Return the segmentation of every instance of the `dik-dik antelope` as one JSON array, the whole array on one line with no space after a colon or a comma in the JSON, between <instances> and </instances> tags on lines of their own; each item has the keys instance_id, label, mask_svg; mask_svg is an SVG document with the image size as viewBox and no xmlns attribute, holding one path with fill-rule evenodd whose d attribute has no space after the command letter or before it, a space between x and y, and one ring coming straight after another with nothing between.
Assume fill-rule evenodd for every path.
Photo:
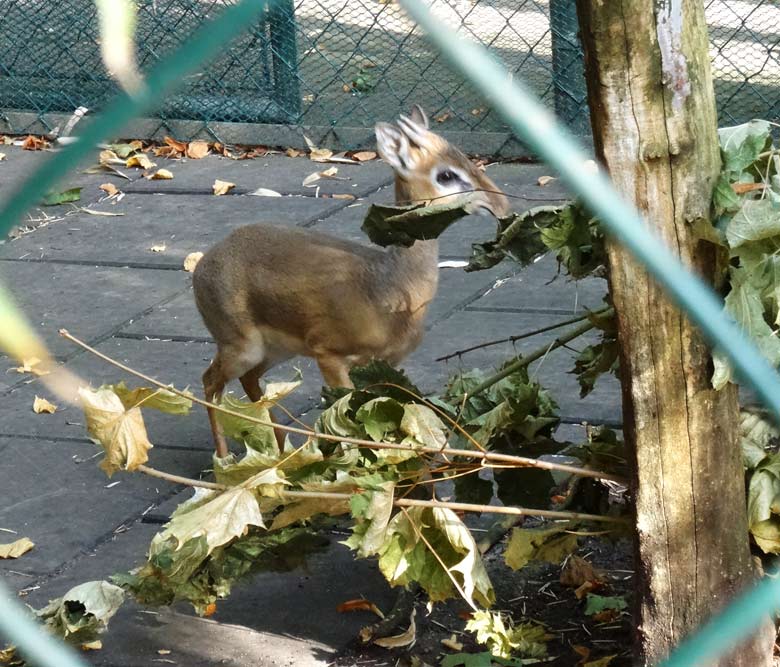
<instances>
[{"instance_id":1,"label":"dik-dik antelope","mask_svg":"<svg viewBox=\"0 0 780 667\"><path fill-rule=\"evenodd\" d=\"M205 324L217 344L217 353L202 378L207 399L219 399L228 381L238 377L250 401L261 399L260 378L269 368L296 355L314 357L328 386L351 387L349 368L378 358L395 365L417 347L422 337L426 311L436 292L438 280L438 240L417 241L410 247L374 248L307 229L256 224L239 228L205 254L193 274L195 300ZM435 200L442 204L463 192L474 191L474 204L500 218L508 213L508 201L494 183L459 150L431 131L423 110L416 106L409 117L401 116L395 124L377 123L375 130L379 155L394 169L396 203L400 205ZM218 457L226 456L229 450L213 409L208 412Z\"/></svg>"}]
</instances>

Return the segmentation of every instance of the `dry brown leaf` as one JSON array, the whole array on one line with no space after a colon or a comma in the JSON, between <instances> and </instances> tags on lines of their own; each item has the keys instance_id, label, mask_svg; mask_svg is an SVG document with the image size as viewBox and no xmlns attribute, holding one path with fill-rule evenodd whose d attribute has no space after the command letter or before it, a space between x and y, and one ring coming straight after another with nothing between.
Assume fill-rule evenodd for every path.
<instances>
[{"instance_id":1,"label":"dry brown leaf","mask_svg":"<svg viewBox=\"0 0 780 667\"><path fill-rule=\"evenodd\" d=\"M441 644L452 651L459 652L463 651L463 644L457 640L456 635L452 634L450 638L446 638L441 640Z\"/></svg>"},{"instance_id":2,"label":"dry brown leaf","mask_svg":"<svg viewBox=\"0 0 780 667\"><path fill-rule=\"evenodd\" d=\"M309 157L312 161L319 162L325 162L333 156L333 151L328 149L320 148L315 148L310 151Z\"/></svg>"},{"instance_id":3,"label":"dry brown leaf","mask_svg":"<svg viewBox=\"0 0 780 667\"><path fill-rule=\"evenodd\" d=\"M603 576L597 572L590 562L576 555L572 555L567 560L561 571L560 578L560 583L565 586L577 588L587 581L599 582L603 581Z\"/></svg>"},{"instance_id":4,"label":"dry brown leaf","mask_svg":"<svg viewBox=\"0 0 780 667\"><path fill-rule=\"evenodd\" d=\"M4 153L0 153L0 161L1 161L5 160L6 156L6 154Z\"/></svg>"},{"instance_id":5,"label":"dry brown leaf","mask_svg":"<svg viewBox=\"0 0 780 667\"><path fill-rule=\"evenodd\" d=\"M556 177L549 176L547 175L543 175L538 178L537 183L539 186L543 187L556 180L557 180Z\"/></svg>"},{"instance_id":6,"label":"dry brown leaf","mask_svg":"<svg viewBox=\"0 0 780 667\"><path fill-rule=\"evenodd\" d=\"M24 150L36 151L45 149L49 145L47 141L41 137L37 137L32 135L28 135L23 141L21 145Z\"/></svg>"},{"instance_id":7,"label":"dry brown leaf","mask_svg":"<svg viewBox=\"0 0 780 667\"><path fill-rule=\"evenodd\" d=\"M160 655L167 655L171 654L172 651L167 649L160 649L156 652Z\"/></svg>"},{"instance_id":8,"label":"dry brown leaf","mask_svg":"<svg viewBox=\"0 0 780 667\"><path fill-rule=\"evenodd\" d=\"M214 195L221 196L219 195L224 195L230 191L231 189L235 187L234 183L224 181L216 179L213 185L213 189Z\"/></svg>"},{"instance_id":9,"label":"dry brown leaf","mask_svg":"<svg viewBox=\"0 0 780 667\"><path fill-rule=\"evenodd\" d=\"M434 117L434 120L439 123L442 123L449 119L452 115L452 112L448 111L446 111Z\"/></svg>"},{"instance_id":10,"label":"dry brown leaf","mask_svg":"<svg viewBox=\"0 0 780 667\"><path fill-rule=\"evenodd\" d=\"M48 414L52 414L57 411L57 406L53 404L47 400L36 395L34 399L33 407L33 411L37 414L45 413Z\"/></svg>"},{"instance_id":11,"label":"dry brown leaf","mask_svg":"<svg viewBox=\"0 0 780 667\"><path fill-rule=\"evenodd\" d=\"M145 177L150 180L168 180L173 179L173 174L167 169L162 168L151 174Z\"/></svg>"},{"instance_id":12,"label":"dry brown leaf","mask_svg":"<svg viewBox=\"0 0 780 667\"><path fill-rule=\"evenodd\" d=\"M356 199L355 195L349 194L350 193L346 193L342 194L333 194L330 196L334 199L343 200L354 200Z\"/></svg>"},{"instance_id":13,"label":"dry brown leaf","mask_svg":"<svg viewBox=\"0 0 780 667\"><path fill-rule=\"evenodd\" d=\"M81 645L81 649L85 651L97 650L101 650L103 648L102 641L98 639L90 642L86 642Z\"/></svg>"},{"instance_id":14,"label":"dry brown leaf","mask_svg":"<svg viewBox=\"0 0 780 667\"><path fill-rule=\"evenodd\" d=\"M318 181L321 177L319 172L315 172L308 175L302 182L302 187L309 187Z\"/></svg>"},{"instance_id":15,"label":"dry brown leaf","mask_svg":"<svg viewBox=\"0 0 780 667\"><path fill-rule=\"evenodd\" d=\"M125 163L127 167L139 167L143 169L150 169L156 166L156 164L152 162L146 154L141 153L139 154L133 155L127 158L126 163Z\"/></svg>"},{"instance_id":16,"label":"dry brown leaf","mask_svg":"<svg viewBox=\"0 0 780 667\"><path fill-rule=\"evenodd\" d=\"M368 161L373 160L377 158L377 153L373 151L359 151L352 154L352 158L360 162Z\"/></svg>"},{"instance_id":17,"label":"dry brown leaf","mask_svg":"<svg viewBox=\"0 0 780 667\"><path fill-rule=\"evenodd\" d=\"M3 145L12 145L15 141L10 137L6 135L0 135L0 144Z\"/></svg>"},{"instance_id":18,"label":"dry brown leaf","mask_svg":"<svg viewBox=\"0 0 780 667\"><path fill-rule=\"evenodd\" d=\"M103 191L110 197L112 197L120 193L120 190L112 183L104 183L98 187Z\"/></svg>"},{"instance_id":19,"label":"dry brown leaf","mask_svg":"<svg viewBox=\"0 0 780 667\"><path fill-rule=\"evenodd\" d=\"M151 252L160 253L165 251L167 247L166 244L157 244L159 245L154 245L150 247Z\"/></svg>"},{"instance_id":20,"label":"dry brown leaf","mask_svg":"<svg viewBox=\"0 0 780 667\"><path fill-rule=\"evenodd\" d=\"M388 637L374 639L373 643L384 648L389 648L410 647L416 642L416 625L415 623L416 609L414 609L411 615L409 628L404 632L400 634Z\"/></svg>"},{"instance_id":21,"label":"dry brown leaf","mask_svg":"<svg viewBox=\"0 0 780 667\"><path fill-rule=\"evenodd\" d=\"M81 386L78 392L84 412L89 435L102 446L106 454L99 467L110 477L117 470L134 470L148 461L148 451L152 446L148 439L140 408L136 407L127 410L116 393L107 388L101 388L95 391Z\"/></svg>"},{"instance_id":22,"label":"dry brown leaf","mask_svg":"<svg viewBox=\"0 0 780 667\"><path fill-rule=\"evenodd\" d=\"M347 84L343 84L342 89L343 92L347 93L351 92L352 88Z\"/></svg>"},{"instance_id":23,"label":"dry brown leaf","mask_svg":"<svg viewBox=\"0 0 780 667\"><path fill-rule=\"evenodd\" d=\"M486 110L485 108L474 108L469 112L474 116L478 116L483 114Z\"/></svg>"},{"instance_id":24,"label":"dry brown leaf","mask_svg":"<svg viewBox=\"0 0 780 667\"><path fill-rule=\"evenodd\" d=\"M134 150L143 150L143 142L140 140L133 140L128 143L128 145Z\"/></svg>"},{"instance_id":25,"label":"dry brown leaf","mask_svg":"<svg viewBox=\"0 0 780 667\"><path fill-rule=\"evenodd\" d=\"M362 599L356 599L343 602L337 606L337 611L340 613L355 611L369 611L377 615L379 618L383 619L386 617L376 605L368 600Z\"/></svg>"},{"instance_id":26,"label":"dry brown leaf","mask_svg":"<svg viewBox=\"0 0 780 667\"><path fill-rule=\"evenodd\" d=\"M593 620L598 623L610 623L616 621L620 616L620 611L613 609L608 609L597 613L592 616Z\"/></svg>"},{"instance_id":27,"label":"dry brown leaf","mask_svg":"<svg viewBox=\"0 0 780 667\"><path fill-rule=\"evenodd\" d=\"M107 165L118 164L125 165L126 161L118 157L118 155L112 150L107 149L100 152L99 157L99 163L102 165Z\"/></svg>"},{"instance_id":28,"label":"dry brown leaf","mask_svg":"<svg viewBox=\"0 0 780 667\"><path fill-rule=\"evenodd\" d=\"M187 147L186 152L187 157L194 159L203 159L209 152L209 144L205 141L199 140L190 142Z\"/></svg>"},{"instance_id":29,"label":"dry brown leaf","mask_svg":"<svg viewBox=\"0 0 780 667\"><path fill-rule=\"evenodd\" d=\"M187 143L185 142L179 141L169 136L165 136L164 139L165 144L179 153L184 154L187 149Z\"/></svg>"},{"instance_id":30,"label":"dry brown leaf","mask_svg":"<svg viewBox=\"0 0 780 667\"><path fill-rule=\"evenodd\" d=\"M592 650L588 647L583 645L572 645L572 648L577 655L580 656L580 660L578 661L577 665L583 665L589 658Z\"/></svg>"},{"instance_id":31,"label":"dry brown leaf","mask_svg":"<svg viewBox=\"0 0 780 667\"><path fill-rule=\"evenodd\" d=\"M42 363L42 360L36 357L31 357L27 359L23 359L21 366L13 368L17 373L32 373L39 376L48 375L52 371L36 368L38 365Z\"/></svg>"},{"instance_id":32,"label":"dry brown leaf","mask_svg":"<svg viewBox=\"0 0 780 667\"><path fill-rule=\"evenodd\" d=\"M160 157L176 158L180 157L183 153L180 153L174 148L165 144L164 146L155 147L152 152L155 156Z\"/></svg>"},{"instance_id":33,"label":"dry brown leaf","mask_svg":"<svg viewBox=\"0 0 780 667\"><path fill-rule=\"evenodd\" d=\"M205 617L209 617L213 615L216 611L217 608L215 603L209 603L206 607L204 612L203 615Z\"/></svg>"},{"instance_id":34,"label":"dry brown leaf","mask_svg":"<svg viewBox=\"0 0 780 667\"><path fill-rule=\"evenodd\" d=\"M731 187L736 194L742 194L753 191L762 190L766 187L764 183L732 183Z\"/></svg>"},{"instance_id":35,"label":"dry brown leaf","mask_svg":"<svg viewBox=\"0 0 780 667\"><path fill-rule=\"evenodd\" d=\"M198 263L205 253L201 252L192 252L187 255L184 260L183 265L184 269L188 272L193 272Z\"/></svg>"},{"instance_id":36,"label":"dry brown leaf","mask_svg":"<svg viewBox=\"0 0 780 667\"><path fill-rule=\"evenodd\" d=\"M285 153L288 157L295 158L300 156L303 154L300 150L293 148L286 148Z\"/></svg>"},{"instance_id":37,"label":"dry brown leaf","mask_svg":"<svg viewBox=\"0 0 780 667\"><path fill-rule=\"evenodd\" d=\"M0 558L6 559L17 558L28 552L35 546L33 542L26 537L23 537L11 543L5 544L0 544Z\"/></svg>"}]
</instances>

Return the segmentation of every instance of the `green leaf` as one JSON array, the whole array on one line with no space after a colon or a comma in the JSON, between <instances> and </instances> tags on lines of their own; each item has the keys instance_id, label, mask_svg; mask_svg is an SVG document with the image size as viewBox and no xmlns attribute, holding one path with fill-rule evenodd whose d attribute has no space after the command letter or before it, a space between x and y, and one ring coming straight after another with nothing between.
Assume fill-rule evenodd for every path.
<instances>
[{"instance_id":1,"label":"green leaf","mask_svg":"<svg viewBox=\"0 0 780 667\"><path fill-rule=\"evenodd\" d=\"M579 279L591 274L604 265L606 261L606 253L603 236L597 219L590 215L579 201L563 208L559 218L551 225L541 230L541 239L545 246L556 253L559 263L565 267L567 272L572 278Z\"/></svg>"},{"instance_id":2,"label":"green leaf","mask_svg":"<svg viewBox=\"0 0 780 667\"><path fill-rule=\"evenodd\" d=\"M41 203L43 206L52 206L79 201L81 198L81 194L82 186L59 192L51 192L45 195Z\"/></svg>"},{"instance_id":3,"label":"green leaf","mask_svg":"<svg viewBox=\"0 0 780 667\"><path fill-rule=\"evenodd\" d=\"M355 415L355 420L361 424L370 438L376 441L381 441L385 439L387 434L398 430L404 414L404 406L392 399L384 397L380 397L369 401L360 406Z\"/></svg>"},{"instance_id":4,"label":"green leaf","mask_svg":"<svg viewBox=\"0 0 780 667\"><path fill-rule=\"evenodd\" d=\"M740 419L739 434L744 466L749 470L756 468L767 455L766 449L772 441L780 437L780 431L772 421L765 419L760 415L743 409L740 413Z\"/></svg>"},{"instance_id":5,"label":"green leaf","mask_svg":"<svg viewBox=\"0 0 780 667\"><path fill-rule=\"evenodd\" d=\"M491 268L507 257L524 266L530 263L547 249L540 236L539 230L547 227L558 221L565 206L538 206L499 220L495 240L472 244L472 253L466 271L476 271Z\"/></svg>"},{"instance_id":6,"label":"green leaf","mask_svg":"<svg viewBox=\"0 0 780 667\"><path fill-rule=\"evenodd\" d=\"M221 492L198 490L194 502L180 505L163 531L154 538L153 542L159 542L174 538L180 547L187 542L204 536L209 549L214 549L245 533L250 526L266 527L260 511L256 494L248 488L234 487ZM265 478L264 482L279 486L283 481L274 470L270 470Z\"/></svg>"},{"instance_id":7,"label":"green leaf","mask_svg":"<svg viewBox=\"0 0 780 667\"><path fill-rule=\"evenodd\" d=\"M736 126L718 129L718 134L723 162L723 170L734 174L738 174L748 168L757 160L759 155L771 145L771 128L768 122L763 120L751 120L750 122Z\"/></svg>"},{"instance_id":8,"label":"green leaf","mask_svg":"<svg viewBox=\"0 0 780 667\"><path fill-rule=\"evenodd\" d=\"M728 174L722 172L719 176L713 192L713 205L716 218L726 213L733 213L739 210L742 205L742 198L733 190Z\"/></svg>"},{"instance_id":9,"label":"green leaf","mask_svg":"<svg viewBox=\"0 0 780 667\"><path fill-rule=\"evenodd\" d=\"M587 346L577 355L573 372L577 377L580 388L580 398L587 396L594 388L595 384L599 377L606 373L619 374L619 345L614 336L604 335L601 342Z\"/></svg>"},{"instance_id":10,"label":"green leaf","mask_svg":"<svg viewBox=\"0 0 780 667\"><path fill-rule=\"evenodd\" d=\"M466 630L475 633L477 642L486 646L493 656L504 659L509 659L514 655L531 658L544 658L547 654L546 641L551 638L542 625L533 622L514 625L509 621L505 622L504 617L499 613L492 613L486 610L478 610L472 614L471 618L466 625Z\"/></svg>"},{"instance_id":11,"label":"green leaf","mask_svg":"<svg viewBox=\"0 0 780 667\"><path fill-rule=\"evenodd\" d=\"M769 239L780 235L780 210L768 199L744 199L741 207L735 214L726 227L726 236L729 246L733 249L749 242Z\"/></svg>"},{"instance_id":12,"label":"green leaf","mask_svg":"<svg viewBox=\"0 0 780 667\"><path fill-rule=\"evenodd\" d=\"M413 581L418 582L434 602L450 598L458 594L450 577L455 577L467 599L485 606L491 605L496 597L474 539L459 517L447 508L421 508L413 507L404 512L397 513L390 521L385 532L385 540L379 551L379 568L391 585L406 585ZM440 561L447 567L449 574L443 570Z\"/></svg>"},{"instance_id":13,"label":"green leaf","mask_svg":"<svg viewBox=\"0 0 780 667\"><path fill-rule=\"evenodd\" d=\"M121 588L105 581L91 581L74 587L61 597L50 601L47 606L35 612L38 617L43 620L47 628L57 636L73 644L81 644L95 640L106 628L109 621L118 610L124 600L124 592Z\"/></svg>"},{"instance_id":14,"label":"green leaf","mask_svg":"<svg viewBox=\"0 0 780 667\"><path fill-rule=\"evenodd\" d=\"M106 386L118 395L126 410L136 407L155 409L165 413L182 415L188 414L192 406L191 400L165 389L157 388L140 387L129 389L123 381L118 384Z\"/></svg>"},{"instance_id":15,"label":"green leaf","mask_svg":"<svg viewBox=\"0 0 780 667\"><path fill-rule=\"evenodd\" d=\"M768 363L776 367L780 364L780 340L766 321L762 290L764 286L756 278L757 272L741 267L732 267L730 271L731 283L731 290L725 300L726 309L758 347ZM721 389L731 378L730 366L721 352L717 349L714 354L715 371L712 382L715 389Z\"/></svg>"},{"instance_id":16,"label":"green leaf","mask_svg":"<svg viewBox=\"0 0 780 667\"><path fill-rule=\"evenodd\" d=\"M403 371L390 366L387 362L380 360L373 360L367 364L353 367L349 373L355 389L392 398L402 403L406 403L417 400L414 395L421 397L424 393L410 381Z\"/></svg>"},{"instance_id":17,"label":"green leaf","mask_svg":"<svg viewBox=\"0 0 780 667\"><path fill-rule=\"evenodd\" d=\"M438 238L447 228L459 219L474 212L477 206L471 196L464 196L451 203L431 205L392 206L372 204L361 228L372 242L381 246L398 245L408 247L418 240L426 240Z\"/></svg>"},{"instance_id":18,"label":"green leaf","mask_svg":"<svg viewBox=\"0 0 780 667\"><path fill-rule=\"evenodd\" d=\"M446 430L439 416L430 408L424 405L416 403L407 403L403 408L403 415L400 425L400 431L406 436L406 440L418 445L432 447L445 447L447 443L447 435Z\"/></svg>"},{"instance_id":19,"label":"green leaf","mask_svg":"<svg viewBox=\"0 0 780 667\"><path fill-rule=\"evenodd\" d=\"M541 561L559 564L567 556L577 549L578 536L564 532L572 528L571 523L563 523L541 528L514 528L504 555L507 565L514 570L518 570L524 567L531 561Z\"/></svg>"},{"instance_id":20,"label":"green leaf","mask_svg":"<svg viewBox=\"0 0 780 667\"><path fill-rule=\"evenodd\" d=\"M621 611L627 608L627 603L624 597L616 596L611 597L598 595L589 593L586 599L585 615L593 615L606 610L612 610Z\"/></svg>"},{"instance_id":21,"label":"green leaf","mask_svg":"<svg viewBox=\"0 0 780 667\"><path fill-rule=\"evenodd\" d=\"M252 418L262 420L270 423L266 425L250 422L242 418L221 412L216 412L217 420L222 427L225 436L265 454L273 455L279 448L273 428L270 424L271 420L268 405L263 401L254 403L233 398L226 394L221 400L220 405L230 410Z\"/></svg>"},{"instance_id":22,"label":"green leaf","mask_svg":"<svg viewBox=\"0 0 780 667\"><path fill-rule=\"evenodd\" d=\"M369 491L353 496L350 504L352 516L355 520L352 536L344 543L364 558L378 554L383 548L387 539L387 528L392 514L394 495L394 482L385 482L379 491Z\"/></svg>"}]
</instances>

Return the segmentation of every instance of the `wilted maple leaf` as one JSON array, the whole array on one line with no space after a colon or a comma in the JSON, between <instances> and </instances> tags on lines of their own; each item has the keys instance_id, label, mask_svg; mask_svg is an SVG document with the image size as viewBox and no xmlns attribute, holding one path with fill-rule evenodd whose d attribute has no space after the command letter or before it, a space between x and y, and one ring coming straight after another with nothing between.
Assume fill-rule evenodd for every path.
<instances>
[{"instance_id":1,"label":"wilted maple leaf","mask_svg":"<svg viewBox=\"0 0 780 667\"><path fill-rule=\"evenodd\" d=\"M214 195L220 196L225 194L235 187L236 184L216 179L214 183L213 188Z\"/></svg>"},{"instance_id":2,"label":"wilted maple leaf","mask_svg":"<svg viewBox=\"0 0 780 667\"><path fill-rule=\"evenodd\" d=\"M165 136L164 141L166 145L174 150L175 152L183 154L187 151L187 143L185 142L179 141L169 136Z\"/></svg>"},{"instance_id":3,"label":"wilted maple leaf","mask_svg":"<svg viewBox=\"0 0 780 667\"><path fill-rule=\"evenodd\" d=\"M199 261L203 257L204 253L199 251L190 253L185 257L183 264L183 268L188 272L193 272Z\"/></svg>"},{"instance_id":4,"label":"wilted maple leaf","mask_svg":"<svg viewBox=\"0 0 780 667\"><path fill-rule=\"evenodd\" d=\"M186 153L187 157L194 159L203 159L209 152L209 146L207 142L199 140L190 142L187 146Z\"/></svg>"},{"instance_id":5,"label":"wilted maple leaf","mask_svg":"<svg viewBox=\"0 0 780 667\"><path fill-rule=\"evenodd\" d=\"M45 413L48 414L53 414L57 410L57 406L53 404L47 400L36 395L34 400L33 407L33 411L37 414Z\"/></svg>"},{"instance_id":6,"label":"wilted maple leaf","mask_svg":"<svg viewBox=\"0 0 780 667\"><path fill-rule=\"evenodd\" d=\"M289 157L293 158L301 156L303 154L300 150L293 148L288 148L285 150L285 154Z\"/></svg>"},{"instance_id":7,"label":"wilted maple leaf","mask_svg":"<svg viewBox=\"0 0 780 667\"><path fill-rule=\"evenodd\" d=\"M558 180L556 178L551 176L545 175L541 176L537 179L537 184L542 187L543 187L556 180Z\"/></svg>"},{"instance_id":8,"label":"wilted maple leaf","mask_svg":"<svg viewBox=\"0 0 780 667\"><path fill-rule=\"evenodd\" d=\"M102 165L126 165L126 160L122 159L112 150L107 149L100 152L99 157L99 163Z\"/></svg>"},{"instance_id":9,"label":"wilted maple leaf","mask_svg":"<svg viewBox=\"0 0 780 667\"><path fill-rule=\"evenodd\" d=\"M98 187L103 191L110 197L112 197L120 193L120 190L112 183L104 183Z\"/></svg>"},{"instance_id":10,"label":"wilted maple leaf","mask_svg":"<svg viewBox=\"0 0 780 667\"><path fill-rule=\"evenodd\" d=\"M174 178L173 173L166 169L162 168L155 172L145 177L150 180L169 180Z\"/></svg>"},{"instance_id":11,"label":"wilted maple leaf","mask_svg":"<svg viewBox=\"0 0 780 667\"><path fill-rule=\"evenodd\" d=\"M137 406L127 411L119 397L115 392L107 388L101 388L96 391L82 387L79 394L86 418L87 430L92 439L104 448L106 455L100 465L110 478L116 470L134 470L148 460L148 451L152 446L148 439L141 411Z\"/></svg>"},{"instance_id":12,"label":"wilted maple leaf","mask_svg":"<svg viewBox=\"0 0 780 667\"><path fill-rule=\"evenodd\" d=\"M373 643L384 648L390 648L411 647L416 641L416 622L415 624L416 609L413 608L410 619L410 624L407 630L397 635L374 639Z\"/></svg>"}]
</instances>

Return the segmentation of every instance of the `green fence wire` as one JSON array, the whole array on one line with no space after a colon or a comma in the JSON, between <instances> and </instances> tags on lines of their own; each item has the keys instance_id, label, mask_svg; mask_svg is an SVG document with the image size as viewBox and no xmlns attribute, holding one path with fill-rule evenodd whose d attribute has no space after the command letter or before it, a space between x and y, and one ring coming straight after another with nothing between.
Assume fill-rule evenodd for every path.
<instances>
[{"instance_id":1,"label":"green fence wire","mask_svg":"<svg viewBox=\"0 0 780 667\"><path fill-rule=\"evenodd\" d=\"M302 127L315 141L349 149L371 142L374 122L392 119L418 101L438 120L441 131L478 133L472 144L494 152L518 151L505 120L483 104L475 88L455 75L396 3L390 0L283 0L258 18L235 43L220 53L209 64L190 75L179 92L167 98L156 112L156 122L137 127L138 139L170 134L186 140L198 135L231 143L275 143L289 141L288 126ZM117 91L100 60L94 3L90 0L0 0L0 132L50 131L79 106L100 111ZM589 132L580 46L573 0L429 0L434 16L473 43L487 47L578 135ZM780 15L776 0L706 0L715 84L722 126L756 117L777 120L780 115ZM138 53L141 69L150 70L226 4L220 0L139 0Z\"/></svg>"},{"instance_id":2,"label":"green fence wire","mask_svg":"<svg viewBox=\"0 0 780 667\"><path fill-rule=\"evenodd\" d=\"M556 124L551 114L531 93L481 47L457 37L454 31L443 26L419 0L400 0L413 19L426 30L432 42L463 77L469 80L495 114L545 159L602 220L606 228L640 260L714 343L725 351L741 378L755 390L777 419L780 415L780 377L763 359L756 348L722 312L722 303L706 285L685 270L681 264L648 230L634 209L622 200L605 177L579 168L586 156L566 130ZM0 209L0 235L5 234L21 215L63 174L87 154L96 143L119 131L131 117L144 112L209 58L221 53L220 47L266 12L265 1L246 0L224 9L216 19L198 29L185 44L148 73L146 91L136 98L120 95L103 114L86 127L78 140L50 158ZM720 652L751 632L762 617L778 607L778 582L767 580L728 608L666 663L668 667L692 666L701 663L713 651ZM15 611L6 617L2 629L11 641L30 653L38 640L28 633L28 622ZM68 665L52 655L40 659L41 664ZM706 643L716 633L718 641Z\"/></svg>"}]
</instances>

